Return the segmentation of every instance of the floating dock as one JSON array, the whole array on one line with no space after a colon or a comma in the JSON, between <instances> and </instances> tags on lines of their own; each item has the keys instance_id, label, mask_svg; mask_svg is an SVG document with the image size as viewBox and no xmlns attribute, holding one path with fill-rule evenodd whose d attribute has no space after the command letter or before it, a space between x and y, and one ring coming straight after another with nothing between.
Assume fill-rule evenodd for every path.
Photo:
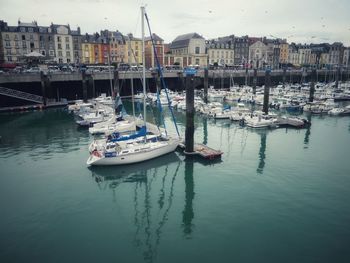
<instances>
[{"instance_id":1,"label":"floating dock","mask_svg":"<svg viewBox=\"0 0 350 263\"><path fill-rule=\"evenodd\" d=\"M203 158L208 160L212 160L220 158L223 153L222 151L211 148L206 145L202 144L194 144L194 151L192 152L183 152L187 155L197 155ZM185 145L186 144L182 143L178 146L182 149L185 149Z\"/></svg>"}]
</instances>

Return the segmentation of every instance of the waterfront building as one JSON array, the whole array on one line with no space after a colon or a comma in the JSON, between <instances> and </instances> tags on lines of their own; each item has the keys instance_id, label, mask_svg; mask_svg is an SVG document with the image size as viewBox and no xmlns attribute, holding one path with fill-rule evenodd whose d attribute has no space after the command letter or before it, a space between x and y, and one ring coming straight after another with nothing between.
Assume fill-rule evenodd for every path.
<instances>
[{"instance_id":1,"label":"waterfront building","mask_svg":"<svg viewBox=\"0 0 350 263\"><path fill-rule=\"evenodd\" d=\"M310 65L311 59L310 61L311 55L311 49L309 45L299 45L298 47L299 59L298 64L301 65Z\"/></svg>"},{"instance_id":2,"label":"waterfront building","mask_svg":"<svg viewBox=\"0 0 350 263\"><path fill-rule=\"evenodd\" d=\"M82 63L89 64L93 64L98 63L98 59L96 61L96 55L97 55L98 58L98 55L99 54L95 54L94 44L96 43L96 36L95 34L91 35L86 33L82 38ZM97 51L98 53L98 48Z\"/></svg>"},{"instance_id":3,"label":"waterfront building","mask_svg":"<svg viewBox=\"0 0 350 263\"><path fill-rule=\"evenodd\" d=\"M289 46L288 57L288 63L289 63L295 66L300 66L299 62L299 58L298 47L295 43L291 43Z\"/></svg>"},{"instance_id":4,"label":"waterfront building","mask_svg":"<svg viewBox=\"0 0 350 263\"><path fill-rule=\"evenodd\" d=\"M234 47L234 65L239 65L246 66L249 61L249 37L247 36L237 37L233 35L232 35Z\"/></svg>"},{"instance_id":5,"label":"waterfront building","mask_svg":"<svg viewBox=\"0 0 350 263\"><path fill-rule=\"evenodd\" d=\"M80 27L77 27L77 30L71 30L72 39L73 43L73 59L74 63L81 63L82 61L82 37Z\"/></svg>"},{"instance_id":6,"label":"waterfront building","mask_svg":"<svg viewBox=\"0 0 350 263\"><path fill-rule=\"evenodd\" d=\"M0 63L1 65L4 64L5 60L4 59L4 48L3 44L2 33L4 29L6 23L4 21L0 20Z\"/></svg>"},{"instance_id":7,"label":"waterfront building","mask_svg":"<svg viewBox=\"0 0 350 263\"><path fill-rule=\"evenodd\" d=\"M343 60L344 47L342 43L338 42L336 42L330 45L329 54L329 64L332 65L341 65Z\"/></svg>"},{"instance_id":8,"label":"waterfront building","mask_svg":"<svg viewBox=\"0 0 350 263\"><path fill-rule=\"evenodd\" d=\"M153 32L152 37L154 41L155 45L153 48L151 37L146 37L145 40L145 64L146 68L155 67L157 66L154 49L155 49L157 54L160 65L163 66L164 64L164 40L154 33Z\"/></svg>"},{"instance_id":9,"label":"waterfront building","mask_svg":"<svg viewBox=\"0 0 350 263\"><path fill-rule=\"evenodd\" d=\"M321 53L320 60L320 65L323 67L329 64L329 53L327 52L323 52L325 53Z\"/></svg>"},{"instance_id":10,"label":"waterfront building","mask_svg":"<svg viewBox=\"0 0 350 263\"><path fill-rule=\"evenodd\" d=\"M323 44L310 44L311 53L310 60L310 64L316 66L316 68L321 68L327 64L328 64L328 55L326 59L325 55L321 56L323 55L321 54L328 54L329 51L329 45L325 43L321 43Z\"/></svg>"},{"instance_id":11,"label":"waterfront building","mask_svg":"<svg viewBox=\"0 0 350 263\"><path fill-rule=\"evenodd\" d=\"M68 25L63 25L51 24L49 33L52 33L54 38L55 55L55 62L60 63L58 64L67 63L71 63L74 61L73 58L73 41L71 33L70 26Z\"/></svg>"},{"instance_id":12,"label":"waterfront building","mask_svg":"<svg viewBox=\"0 0 350 263\"><path fill-rule=\"evenodd\" d=\"M350 63L350 49L349 47L344 49L343 62L342 64L344 65L342 66L349 67Z\"/></svg>"},{"instance_id":13,"label":"waterfront building","mask_svg":"<svg viewBox=\"0 0 350 263\"><path fill-rule=\"evenodd\" d=\"M116 64L128 62L128 47L126 43L126 38L122 33L117 30L118 31L113 31L103 30L105 31L101 31L101 36L105 39L106 43L109 43L109 49L111 61L109 62L112 64Z\"/></svg>"},{"instance_id":14,"label":"waterfront building","mask_svg":"<svg viewBox=\"0 0 350 263\"><path fill-rule=\"evenodd\" d=\"M256 69L263 68L267 63L267 45L261 40L263 39L257 40L252 38L250 41L251 41L251 45L249 47L249 59L251 63L253 68L258 68Z\"/></svg>"},{"instance_id":15,"label":"waterfront building","mask_svg":"<svg viewBox=\"0 0 350 263\"><path fill-rule=\"evenodd\" d=\"M289 45L286 41L285 39L284 41L279 44L280 54L279 58L279 62L282 64L286 64L288 63L289 51Z\"/></svg>"},{"instance_id":16,"label":"waterfront building","mask_svg":"<svg viewBox=\"0 0 350 263\"><path fill-rule=\"evenodd\" d=\"M38 27L39 41L39 51L44 57L45 55L45 61L51 62L54 61L55 57L55 51L54 38L52 33L51 32L50 27L40 26Z\"/></svg>"},{"instance_id":17,"label":"waterfront building","mask_svg":"<svg viewBox=\"0 0 350 263\"><path fill-rule=\"evenodd\" d=\"M3 59L5 63L17 63L24 60L24 56L34 51L39 52L39 39L37 22L25 23L18 21L18 26L8 26L6 22L2 22L1 33L2 37L2 41Z\"/></svg>"},{"instance_id":18,"label":"waterfront building","mask_svg":"<svg viewBox=\"0 0 350 263\"><path fill-rule=\"evenodd\" d=\"M280 49L279 44L283 41L280 39L268 39L264 37L263 40L263 41L267 47L267 64L273 69L277 69L279 68L280 58Z\"/></svg>"},{"instance_id":19,"label":"waterfront building","mask_svg":"<svg viewBox=\"0 0 350 263\"><path fill-rule=\"evenodd\" d=\"M215 63L222 66L233 66L234 64L234 47L233 40L229 37L220 37L222 38L214 39L206 41L206 45L208 57L209 64L213 65Z\"/></svg>"},{"instance_id":20,"label":"waterfront building","mask_svg":"<svg viewBox=\"0 0 350 263\"><path fill-rule=\"evenodd\" d=\"M171 54L166 54L165 65L171 65L177 63L182 67L186 67L190 65L197 65L201 67L207 67L207 60L208 56L206 53L206 48L205 39L197 33L189 33L187 34L181 35L177 37L173 41L170 46L170 50Z\"/></svg>"},{"instance_id":21,"label":"waterfront building","mask_svg":"<svg viewBox=\"0 0 350 263\"><path fill-rule=\"evenodd\" d=\"M134 37L131 33L126 36L126 40L128 49L128 64L133 65L138 65L142 64L142 40L139 38Z\"/></svg>"}]
</instances>

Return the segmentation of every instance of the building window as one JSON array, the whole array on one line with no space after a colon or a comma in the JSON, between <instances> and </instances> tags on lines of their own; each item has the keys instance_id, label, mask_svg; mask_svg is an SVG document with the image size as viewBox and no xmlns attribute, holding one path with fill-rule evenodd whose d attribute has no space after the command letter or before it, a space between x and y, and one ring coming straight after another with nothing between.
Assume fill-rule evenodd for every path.
<instances>
[{"instance_id":1,"label":"building window","mask_svg":"<svg viewBox=\"0 0 350 263\"><path fill-rule=\"evenodd\" d=\"M54 56L54 51L52 50L49 51L50 56Z\"/></svg>"},{"instance_id":2,"label":"building window","mask_svg":"<svg viewBox=\"0 0 350 263\"><path fill-rule=\"evenodd\" d=\"M11 46L10 41L6 41L5 44L6 47L10 47Z\"/></svg>"},{"instance_id":3,"label":"building window","mask_svg":"<svg viewBox=\"0 0 350 263\"><path fill-rule=\"evenodd\" d=\"M28 28L28 32L33 32L33 28Z\"/></svg>"},{"instance_id":4,"label":"building window","mask_svg":"<svg viewBox=\"0 0 350 263\"><path fill-rule=\"evenodd\" d=\"M65 37L65 42L69 42L69 37Z\"/></svg>"},{"instance_id":5,"label":"building window","mask_svg":"<svg viewBox=\"0 0 350 263\"><path fill-rule=\"evenodd\" d=\"M70 52L68 50L66 53L66 57L70 57Z\"/></svg>"},{"instance_id":6,"label":"building window","mask_svg":"<svg viewBox=\"0 0 350 263\"><path fill-rule=\"evenodd\" d=\"M61 37L59 36L57 36L57 42L61 42Z\"/></svg>"},{"instance_id":7,"label":"building window","mask_svg":"<svg viewBox=\"0 0 350 263\"><path fill-rule=\"evenodd\" d=\"M66 49L70 49L70 45L68 44L66 44Z\"/></svg>"},{"instance_id":8,"label":"building window","mask_svg":"<svg viewBox=\"0 0 350 263\"><path fill-rule=\"evenodd\" d=\"M30 40L33 40L33 35L30 35Z\"/></svg>"},{"instance_id":9,"label":"building window","mask_svg":"<svg viewBox=\"0 0 350 263\"><path fill-rule=\"evenodd\" d=\"M199 65L200 61L199 63L199 59L194 60L196 61L196 65Z\"/></svg>"},{"instance_id":10,"label":"building window","mask_svg":"<svg viewBox=\"0 0 350 263\"><path fill-rule=\"evenodd\" d=\"M52 37L50 35L48 38L49 41L52 41Z\"/></svg>"},{"instance_id":11,"label":"building window","mask_svg":"<svg viewBox=\"0 0 350 263\"><path fill-rule=\"evenodd\" d=\"M8 56L7 59L9 62L12 62L12 57L10 56Z\"/></svg>"},{"instance_id":12,"label":"building window","mask_svg":"<svg viewBox=\"0 0 350 263\"><path fill-rule=\"evenodd\" d=\"M26 32L24 27L21 27L20 30L20 32Z\"/></svg>"},{"instance_id":13,"label":"building window","mask_svg":"<svg viewBox=\"0 0 350 263\"><path fill-rule=\"evenodd\" d=\"M62 46L59 42L58 45L58 49L62 49Z\"/></svg>"},{"instance_id":14,"label":"building window","mask_svg":"<svg viewBox=\"0 0 350 263\"><path fill-rule=\"evenodd\" d=\"M195 47L195 54L199 54L200 52L200 47Z\"/></svg>"},{"instance_id":15,"label":"building window","mask_svg":"<svg viewBox=\"0 0 350 263\"><path fill-rule=\"evenodd\" d=\"M27 48L26 42L24 41L22 41L22 46L23 48Z\"/></svg>"},{"instance_id":16,"label":"building window","mask_svg":"<svg viewBox=\"0 0 350 263\"><path fill-rule=\"evenodd\" d=\"M9 55L11 55L11 49L7 50L6 49L6 54Z\"/></svg>"},{"instance_id":17,"label":"building window","mask_svg":"<svg viewBox=\"0 0 350 263\"><path fill-rule=\"evenodd\" d=\"M25 35L22 35L22 40L26 40Z\"/></svg>"},{"instance_id":18,"label":"building window","mask_svg":"<svg viewBox=\"0 0 350 263\"><path fill-rule=\"evenodd\" d=\"M9 35L7 33L5 36L6 41L7 40L9 40Z\"/></svg>"},{"instance_id":19,"label":"building window","mask_svg":"<svg viewBox=\"0 0 350 263\"><path fill-rule=\"evenodd\" d=\"M46 56L46 54L44 50L42 50L41 53L42 55Z\"/></svg>"},{"instance_id":20,"label":"building window","mask_svg":"<svg viewBox=\"0 0 350 263\"><path fill-rule=\"evenodd\" d=\"M62 51L58 51L58 56L62 57Z\"/></svg>"}]
</instances>

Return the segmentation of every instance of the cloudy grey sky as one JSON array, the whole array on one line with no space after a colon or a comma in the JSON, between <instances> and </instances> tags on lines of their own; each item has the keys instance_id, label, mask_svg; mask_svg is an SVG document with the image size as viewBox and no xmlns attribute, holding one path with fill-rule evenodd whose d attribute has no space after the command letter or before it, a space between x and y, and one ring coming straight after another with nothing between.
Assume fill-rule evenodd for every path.
<instances>
[{"instance_id":1,"label":"cloudy grey sky","mask_svg":"<svg viewBox=\"0 0 350 263\"><path fill-rule=\"evenodd\" d=\"M140 23L140 6L146 4L146 10L150 19L152 31L160 36L167 42L171 42L177 35L192 32L196 32L207 38L213 38L233 34L238 35L261 36L287 38L289 42L313 43L342 41L345 45L350 46L350 0L231 0L139 0L0 0L0 20L5 20L11 25L16 25L18 20L29 22L35 19L41 25L48 25L52 22L59 24L69 24L74 29L78 24L83 32L93 33L102 29L118 30L125 34L130 32L137 36L141 36Z\"/></svg>"}]
</instances>

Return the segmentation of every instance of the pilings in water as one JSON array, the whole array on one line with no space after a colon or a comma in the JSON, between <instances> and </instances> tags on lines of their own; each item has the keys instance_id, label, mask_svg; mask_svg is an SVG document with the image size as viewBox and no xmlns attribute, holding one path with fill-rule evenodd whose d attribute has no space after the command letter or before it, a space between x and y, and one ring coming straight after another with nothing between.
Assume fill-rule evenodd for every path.
<instances>
[{"instance_id":1,"label":"pilings in water","mask_svg":"<svg viewBox=\"0 0 350 263\"><path fill-rule=\"evenodd\" d=\"M88 87L91 88L92 92L92 97L94 98L96 97L95 82L93 76L93 74L91 74L88 78Z\"/></svg>"},{"instance_id":2,"label":"pilings in water","mask_svg":"<svg viewBox=\"0 0 350 263\"><path fill-rule=\"evenodd\" d=\"M309 94L309 102L313 102L315 89L315 81L316 71L314 68L312 71L311 78L311 82Z\"/></svg>"},{"instance_id":3,"label":"pilings in water","mask_svg":"<svg viewBox=\"0 0 350 263\"><path fill-rule=\"evenodd\" d=\"M336 72L336 74L335 79L336 77L335 87L338 88L339 82L340 69L339 65Z\"/></svg>"},{"instance_id":4,"label":"pilings in water","mask_svg":"<svg viewBox=\"0 0 350 263\"><path fill-rule=\"evenodd\" d=\"M271 78L270 74L270 70L266 70L265 73L265 82L264 93L263 108L263 112L266 114L268 114L269 102L269 98L270 84Z\"/></svg>"},{"instance_id":5,"label":"pilings in water","mask_svg":"<svg viewBox=\"0 0 350 263\"><path fill-rule=\"evenodd\" d=\"M119 96L120 94L119 79L119 72L116 70L114 73L114 82L113 93L115 94L110 94L113 96L111 97Z\"/></svg>"},{"instance_id":6,"label":"pilings in water","mask_svg":"<svg viewBox=\"0 0 350 263\"><path fill-rule=\"evenodd\" d=\"M194 152L194 93L193 76L187 74L186 79L186 120L185 141L185 151L186 153L190 153Z\"/></svg>"},{"instance_id":7,"label":"pilings in water","mask_svg":"<svg viewBox=\"0 0 350 263\"><path fill-rule=\"evenodd\" d=\"M88 82L88 78L86 73L84 70L82 73L82 80L83 96L83 101L86 102L87 102L88 96L88 86L87 88L88 83L86 82Z\"/></svg>"},{"instance_id":8,"label":"pilings in water","mask_svg":"<svg viewBox=\"0 0 350 263\"><path fill-rule=\"evenodd\" d=\"M208 103L208 83L209 85L208 80L208 71L207 67L204 71L204 94L203 98L205 103Z\"/></svg>"},{"instance_id":9,"label":"pilings in water","mask_svg":"<svg viewBox=\"0 0 350 263\"><path fill-rule=\"evenodd\" d=\"M286 68L283 68L283 77L282 75L283 86L285 86L286 80Z\"/></svg>"},{"instance_id":10,"label":"pilings in water","mask_svg":"<svg viewBox=\"0 0 350 263\"><path fill-rule=\"evenodd\" d=\"M257 80L257 70L255 67L254 71L253 80L253 93L255 96L256 92Z\"/></svg>"},{"instance_id":11,"label":"pilings in water","mask_svg":"<svg viewBox=\"0 0 350 263\"><path fill-rule=\"evenodd\" d=\"M40 72L41 84L41 88L43 100L43 105L46 106L47 104L47 93L49 88L51 84L50 85L50 81L47 75L42 72Z\"/></svg>"}]
</instances>

